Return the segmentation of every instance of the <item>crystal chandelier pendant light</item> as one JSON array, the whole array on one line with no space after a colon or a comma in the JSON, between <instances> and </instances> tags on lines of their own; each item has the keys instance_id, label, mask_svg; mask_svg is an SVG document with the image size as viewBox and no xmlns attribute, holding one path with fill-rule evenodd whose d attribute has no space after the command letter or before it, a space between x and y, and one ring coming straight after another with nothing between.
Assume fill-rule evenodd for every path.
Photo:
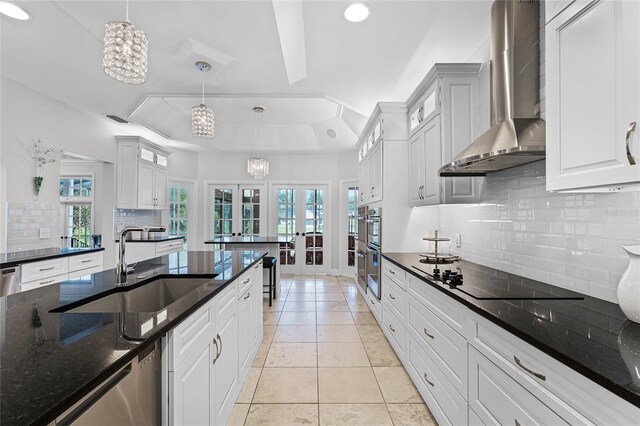
<instances>
[{"instance_id":1,"label":"crystal chandelier pendant light","mask_svg":"<svg viewBox=\"0 0 640 426\"><path fill-rule=\"evenodd\" d=\"M143 31L134 27L129 21L129 5L127 0L125 21L111 21L106 24L104 41L103 60L103 70L110 77L118 81L129 84L141 84L146 81L147 67L148 39Z\"/></svg>"},{"instance_id":2,"label":"crystal chandelier pendant light","mask_svg":"<svg viewBox=\"0 0 640 426\"><path fill-rule=\"evenodd\" d=\"M204 73L210 71L211 67L209 63L202 61L198 61L196 64L196 68L203 73L202 96L202 101L200 105L194 106L192 108L192 136L198 138L214 138L215 128L214 113L213 109L205 105L204 100Z\"/></svg>"},{"instance_id":3,"label":"crystal chandelier pendant light","mask_svg":"<svg viewBox=\"0 0 640 426\"><path fill-rule=\"evenodd\" d=\"M270 170L270 166L269 161L265 159L260 157L260 153L258 150L257 156L247 159L247 172L256 179L262 179L269 175ZM254 113L255 112L253 133L255 133L256 121L258 116L260 117L261 129L261 141L263 141L264 126L261 114L265 111L265 107L257 106L253 108Z\"/></svg>"}]
</instances>

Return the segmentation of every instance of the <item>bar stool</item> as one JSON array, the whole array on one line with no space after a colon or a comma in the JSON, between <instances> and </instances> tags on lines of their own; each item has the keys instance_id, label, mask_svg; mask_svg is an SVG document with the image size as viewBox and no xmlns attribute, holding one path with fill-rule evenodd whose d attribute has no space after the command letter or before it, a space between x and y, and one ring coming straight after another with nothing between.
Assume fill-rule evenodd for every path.
<instances>
[{"instance_id":1,"label":"bar stool","mask_svg":"<svg viewBox=\"0 0 640 426\"><path fill-rule=\"evenodd\" d=\"M272 307L272 299L276 298L276 269L277 259L278 258L274 257L267 256L263 258L263 269L269 269L269 281L268 285L262 287L268 287L269 301L269 306ZM263 292L263 294L268 292Z\"/></svg>"}]
</instances>

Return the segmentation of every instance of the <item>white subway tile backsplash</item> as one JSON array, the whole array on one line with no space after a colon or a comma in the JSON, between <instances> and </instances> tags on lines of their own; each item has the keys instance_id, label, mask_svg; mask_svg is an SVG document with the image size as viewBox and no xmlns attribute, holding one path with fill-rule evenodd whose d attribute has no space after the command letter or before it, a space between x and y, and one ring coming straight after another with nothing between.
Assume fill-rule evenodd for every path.
<instances>
[{"instance_id":1,"label":"white subway tile backsplash","mask_svg":"<svg viewBox=\"0 0 640 426\"><path fill-rule=\"evenodd\" d=\"M640 191L596 194L564 194L548 193L545 188L545 162L541 161L488 175L485 179L481 203L470 205L440 205L439 225L441 235L453 237L456 232L462 235L462 247L451 249L466 260L502 270L615 302L617 283L628 264L628 257L619 245L640 243Z\"/></svg>"},{"instance_id":2,"label":"white subway tile backsplash","mask_svg":"<svg viewBox=\"0 0 640 426\"><path fill-rule=\"evenodd\" d=\"M7 233L7 238L6 243L8 252L22 251L42 248L55 247L60 244L61 227L60 218L60 204L47 204L35 202L22 203L16 202L7 202L7 221L6 225ZM39 238L39 228L49 228L51 237L43 240Z\"/></svg>"}]
</instances>

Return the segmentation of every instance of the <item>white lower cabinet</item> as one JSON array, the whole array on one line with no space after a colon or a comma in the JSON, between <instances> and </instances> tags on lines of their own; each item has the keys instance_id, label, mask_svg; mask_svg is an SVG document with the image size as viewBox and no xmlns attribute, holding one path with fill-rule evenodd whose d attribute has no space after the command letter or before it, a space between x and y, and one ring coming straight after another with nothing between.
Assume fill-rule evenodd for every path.
<instances>
[{"instance_id":1,"label":"white lower cabinet","mask_svg":"<svg viewBox=\"0 0 640 426\"><path fill-rule=\"evenodd\" d=\"M103 263L103 251L97 251L80 255L62 257L38 262L34 262L21 265L21 291L29 290L48 285L53 284L91 274L101 272Z\"/></svg>"},{"instance_id":2,"label":"white lower cabinet","mask_svg":"<svg viewBox=\"0 0 640 426\"><path fill-rule=\"evenodd\" d=\"M489 360L472 347L469 353L470 376L469 399L470 408L476 413L483 425L568 425L566 421L544 404Z\"/></svg>"},{"instance_id":3,"label":"white lower cabinet","mask_svg":"<svg viewBox=\"0 0 640 426\"><path fill-rule=\"evenodd\" d=\"M461 304L407 271L403 270L383 259L382 270L382 320L375 315L389 341L439 425L549 425L640 424L640 409L622 399Z\"/></svg>"},{"instance_id":4,"label":"white lower cabinet","mask_svg":"<svg viewBox=\"0 0 640 426\"><path fill-rule=\"evenodd\" d=\"M212 332L202 337L202 343L192 350L182 363L176 367L174 371L169 371L169 405L169 424L176 425L209 425L215 423L215 412L211 403L214 399L214 385L215 375L213 362L218 351L217 342L213 342L216 334Z\"/></svg>"},{"instance_id":5,"label":"white lower cabinet","mask_svg":"<svg viewBox=\"0 0 640 426\"><path fill-rule=\"evenodd\" d=\"M151 241L147 242L133 242L127 243L125 253L125 261L129 264L146 260L156 257L166 255L180 251L184 249L184 239L177 239L168 241L156 242Z\"/></svg>"},{"instance_id":6,"label":"white lower cabinet","mask_svg":"<svg viewBox=\"0 0 640 426\"><path fill-rule=\"evenodd\" d=\"M262 274L258 275L256 271L262 272L262 262L258 262L259 268L253 267L232 283L210 301L169 332L165 340L167 346L164 352L169 355L166 364L166 388L168 396L168 409L163 411L167 413L165 425L226 425L247 373L262 341L262 302L254 290L262 284ZM239 289L248 276L252 279L252 285L240 296ZM260 300L260 309L256 307L257 303L252 300Z\"/></svg>"}]
</instances>

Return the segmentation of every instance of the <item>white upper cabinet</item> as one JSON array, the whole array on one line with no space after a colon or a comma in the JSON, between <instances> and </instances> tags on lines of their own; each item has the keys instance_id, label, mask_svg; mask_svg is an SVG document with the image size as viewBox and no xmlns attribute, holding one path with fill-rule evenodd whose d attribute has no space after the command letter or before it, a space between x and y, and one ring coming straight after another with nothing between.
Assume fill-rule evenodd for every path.
<instances>
[{"instance_id":1,"label":"white upper cabinet","mask_svg":"<svg viewBox=\"0 0 640 426\"><path fill-rule=\"evenodd\" d=\"M405 116L406 118L406 107L405 103L389 102L385 102L377 104L364 129L358 141L358 170L359 204L366 204L383 201L383 190L385 178L385 168L395 166L390 164L385 164L385 157L394 150L389 147L389 143L406 143L407 134Z\"/></svg>"},{"instance_id":2,"label":"white upper cabinet","mask_svg":"<svg viewBox=\"0 0 640 426\"><path fill-rule=\"evenodd\" d=\"M640 3L636 1L575 1L549 22L545 31L546 46L547 157L546 161L547 191L614 191L640 182L640 150L638 136L640 121Z\"/></svg>"},{"instance_id":3,"label":"white upper cabinet","mask_svg":"<svg viewBox=\"0 0 640 426\"><path fill-rule=\"evenodd\" d=\"M446 203L461 203L474 202L479 199L482 180L480 177L439 177L439 167L449 162L470 144L479 133L479 104L478 93L480 64L436 64L430 71L409 99L408 122L410 137L409 204L413 206Z\"/></svg>"},{"instance_id":4,"label":"white upper cabinet","mask_svg":"<svg viewBox=\"0 0 640 426\"><path fill-rule=\"evenodd\" d=\"M127 136L116 136L118 144L117 181L117 208L129 209L164 210L168 205L168 160L169 152L158 146L139 137Z\"/></svg>"}]
</instances>

